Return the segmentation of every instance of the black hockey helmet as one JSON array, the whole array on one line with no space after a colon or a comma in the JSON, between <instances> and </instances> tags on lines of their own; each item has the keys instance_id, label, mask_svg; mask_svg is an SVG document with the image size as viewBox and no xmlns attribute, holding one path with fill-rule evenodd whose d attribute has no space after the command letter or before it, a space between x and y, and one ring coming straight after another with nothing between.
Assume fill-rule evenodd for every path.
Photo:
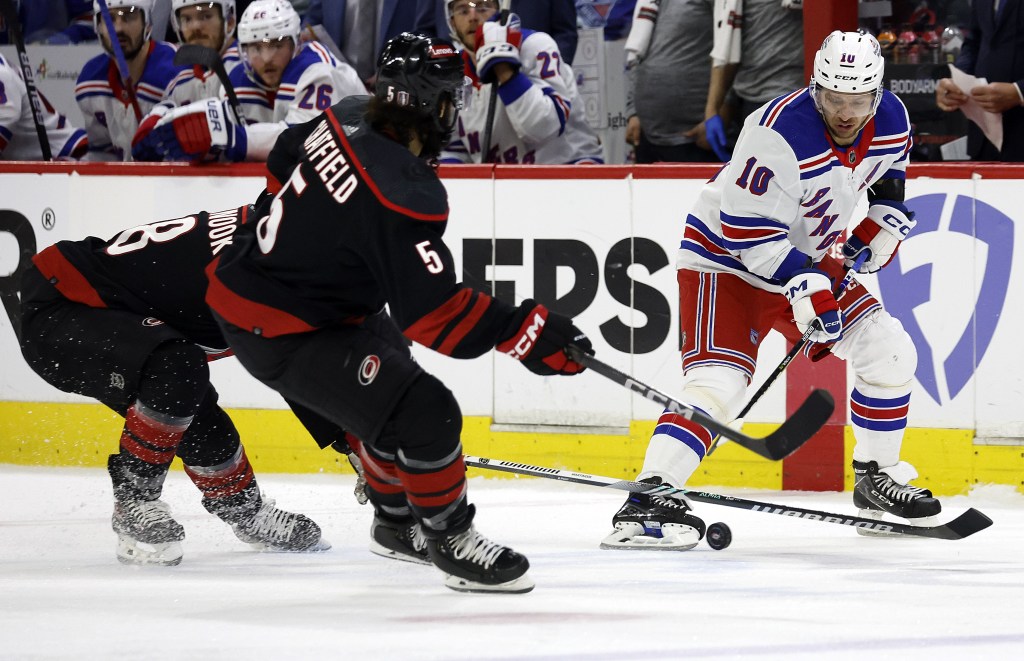
<instances>
[{"instance_id":1,"label":"black hockey helmet","mask_svg":"<svg viewBox=\"0 0 1024 661\"><path fill-rule=\"evenodd\" d=\"M442 145L450 139L462 102L464 83L464 70L462 57L450 43L442 40L405 32L389 40L383 49L378 61L375 95L386 103L412 108L424 117L432 118Z\"/></svg>"}]
</instances>

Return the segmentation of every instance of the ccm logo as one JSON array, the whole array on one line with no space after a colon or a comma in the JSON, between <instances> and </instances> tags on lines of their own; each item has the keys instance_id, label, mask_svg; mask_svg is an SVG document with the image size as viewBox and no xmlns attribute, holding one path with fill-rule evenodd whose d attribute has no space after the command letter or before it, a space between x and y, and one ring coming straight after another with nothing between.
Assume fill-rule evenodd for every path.
<instances>
[{"instance_id":1,"label":"ccm logo","mask_svg":"<svg viewBox=\"0 0 1024 661\"><path fill-rule=\"evenodd\" d=\"M516 343L506 354L520 360L528 354L533 347L535 342L542 331L545 321L542 315L538 313L534 313L533 318L530 324L525 330Z\"/></svg>"},{"instance_id":2,"label":"ccm logo","mask_svg":"<svg viewBox=\"0 0 1024 661\"><path fill-rule=\"evenodd\" d=\"M359 369L358 378L361 385L366 386L372 383L380 369L381 362L378 356L374 355L369 355L363 359Z\"/></svg>"}]
</instances>

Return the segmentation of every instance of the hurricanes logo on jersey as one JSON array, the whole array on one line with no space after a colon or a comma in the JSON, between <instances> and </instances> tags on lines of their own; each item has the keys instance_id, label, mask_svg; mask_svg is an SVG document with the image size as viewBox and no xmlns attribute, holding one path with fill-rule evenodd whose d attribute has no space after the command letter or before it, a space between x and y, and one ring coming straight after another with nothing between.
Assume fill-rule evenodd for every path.
<instances>
[{"instance_id":1,"label":"hurricanes logo on jersey","mask_svg":"<svg viewBox=\"0 0 1024 661\"><path fill-rule=\"evenodd\" d=\"M371 384L374 380L379 372L381 364L380 358L375 355L369 355L364 358L359 368L358 379L361 385L366 386Z\"/></svg>"}]
</instances>

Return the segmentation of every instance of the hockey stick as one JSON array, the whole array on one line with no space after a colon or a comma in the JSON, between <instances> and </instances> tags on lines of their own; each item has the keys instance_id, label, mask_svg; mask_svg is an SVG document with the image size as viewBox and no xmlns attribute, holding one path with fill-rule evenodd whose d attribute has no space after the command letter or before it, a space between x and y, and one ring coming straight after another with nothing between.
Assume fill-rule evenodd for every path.
<instances>
[{"instance_id":1,"label":"hockey stick","mask_svg":"<svg viewBox=\"0 0 1024 661\"><path fill-rule=\"evenodd\" d=\"M810 324L789 352L766 380L759 388L736 417L736 420L742 420L792 361L803 349L810 340L810 335L819 327L815 324ZM855 274L866 260L868 254L865 250L857 259L854 265L847 272L835 292L836 299L843 293L852 281ZM711 455L719 445L720 437L716 437L708 451L707 456Z\"/></svg>"},{"instance_id":2,"label":"hockey stick","mask_svg":"<svg viewBox=\"0 0 1024 661\"><path fill-rule=\"evenodd\" d=\"M244 113L233 86L225 69L219 53L211 48L196 44L184 44L179 47L174 58L174 64L180 66L187 66L198 65L213 72L221 83L238 124L246 125Z\"/></svg>"},{"instance_id":3,"label":"hockey stick","mask_svg":"<svg viewBox=\"0 0 1024 661\"><path fill-rule=\"evenodd\" d=\"M678 498L682 496L693 501L764 513L848 526L880 535L897 535L925 537L950 540L963 539L992 525L992 520L979 511L972 508L967 510L948 523L936 526L920 527L894 522L884 522L872 519L743 499L725 495L598 476L578 472L465 455L464 459L467 466L576 483L637 493Z\"/></svg>"},{"instance_id":4,"label":"hockey stick","mask_svg":"<svg viewBox=\"0 0 1024 661\"><path fill-rule=\"evenodd\" d=\"M496 78L490 90L487 112L482 145L482 163L487 163L491 162L489 155L491 144L494 120L496 112L496 108L498 92L498 82ZM508 24L511 0L501 0L500 3L499 25L504 26Z\"/></svg>"},{"instance_id":5,"label":"hockey stick","mask_svg":"<svg viewBox=\"0 0 1024 661\"><path fill-rule=\"evenodd\" d=\"M102 16L122 84L126 91L137 121L141 121L143 115L137 99L129 67L117 38L112 18L106 0L97 0ZM150 20L149 16L144 20Z\"/></svg>"},{"instance_id":6,"label":"hockey stick","mask_svg":"<svg viewBox=\"0 0 1024 661\"><path fill-rule=\"evenodd\" d=\"M604 363L571 344L568 351L573 360L629 390L661 405L667 409L708 429L715 434L725 437L761 456L774 461L782 459L791 454L812 437L826 423L834 408L834 400L826 390L814 390L794 413L776 430L764 438L750 437L718 421L695 408L682 403Z\"/></svg>"},{"instance_id":7,"label":"hockey stick","mask_svg":"<svg viewBox=\"0 0 1024 661\"><path fill-rule=\"evenodd\" d=\"M32 115L44 161L52 161L52 153L46 131L40 96L35 85L32 66L27 54L21 28L20 21L12 0L0 0L0 10L6 21L18 54L23 81L26 87L32 111Z\"/></svg>"}]
</instances>

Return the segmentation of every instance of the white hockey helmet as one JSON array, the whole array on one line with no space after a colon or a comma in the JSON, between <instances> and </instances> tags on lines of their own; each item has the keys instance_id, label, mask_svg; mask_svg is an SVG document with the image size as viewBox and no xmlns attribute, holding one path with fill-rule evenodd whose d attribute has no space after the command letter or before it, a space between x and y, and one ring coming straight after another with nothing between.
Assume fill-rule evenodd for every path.
<instances>
[{"instance_id":1,"label":"white hockey helmet","mask_svg":"<svg viewBox=\"0 0 1024 661\"><path fill-rule=\"evenodd\" d=\"M148 39L152 30L152 11L155 0L107 0L106 3L109 10L132 8L143 11L145 29L144 34L144 39ZM99 26L104 22L98 0L93 0L93 12L94 28L99 36Z\"/></svg>"},{"instance_id":2,"label":"white hockey helmet","mask_svg":"<svg viewBox=\"0 0 1024 661\"><path fill-rule=\"evenodd\" d=\"M876 111L882 95L882 84L884 72L884 61L878 41L870 34L862 31L844 32L837 30L828 35L815 55L810 90L820 111L817 95L818 90L829 90L847 94L857 94L874 91L875 95L871 110L872 114Z\"/></svg>"},{"instance_id":3,"label":"white hockey helmet","mask_svg":"<svg viewBox=\"0 0 1024 661\"><path fill-rule=\"evenodd\" d=\"M200 5L219 6L224 25L224 34L226 42L230 40L235 28L234 24L229 27L229 22L235 18L236 6L235 0L172 0L172 10L170 16L170 20L174 30L180 41L184 42L181 32L177 14L179 10L188 7Z\"/></svg>"},{"instance_id":4,"label":"white hockey helmet","mask_svg":"<svg viewBox=\"0 0 1024 661\"><path fill-rule=\"evenodd\" d=\"M272 40L288 37L292 38L297 50L300 44L299 38L301 29L301 20L299 15L288 0L255 0L246 8L238 22L238 36L240 44L244 44L267 40Z\"/></svg>"}]
</instances>

